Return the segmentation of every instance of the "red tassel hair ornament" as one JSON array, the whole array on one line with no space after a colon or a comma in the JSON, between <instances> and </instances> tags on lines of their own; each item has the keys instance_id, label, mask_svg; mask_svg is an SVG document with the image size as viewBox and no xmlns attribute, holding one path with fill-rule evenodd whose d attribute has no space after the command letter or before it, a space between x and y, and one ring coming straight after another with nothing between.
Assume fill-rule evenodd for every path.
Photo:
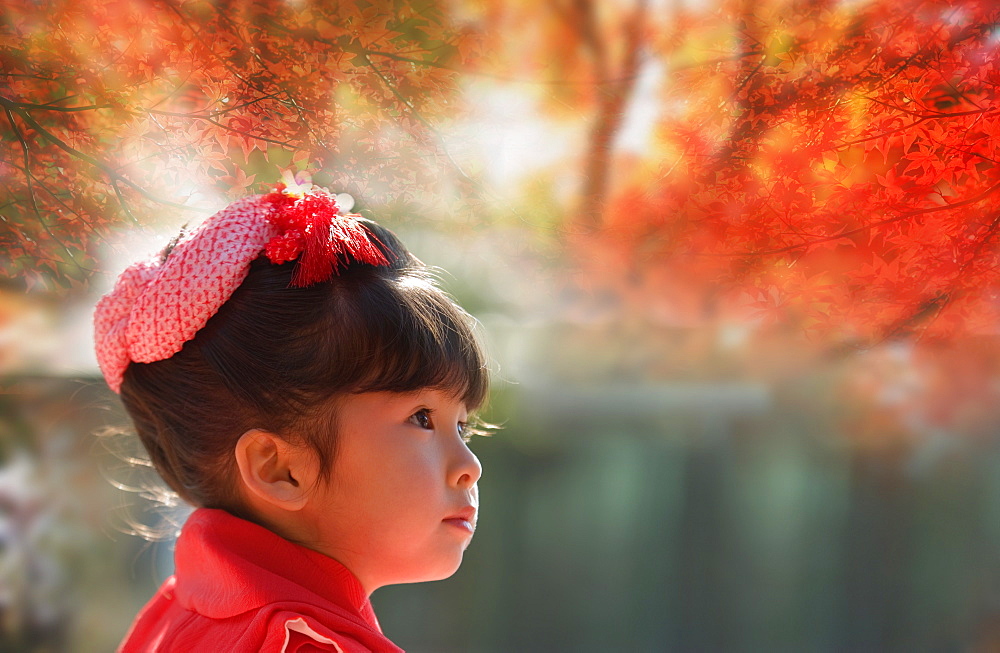
<instances>
[{"instance_id":1,"label":"red tassel hair ornament","mask_svg":"<svg viewBox=\"0 0 1000 653\"><path fill-rule=\"evenodd\" d=\"M272 263L279 264L298 259L291 282L293 287L303 287L328 280L351 260L377 266L387 266L391 264L378 246L378 240L366 230L358 220L356 214L341 214L335 197L323 188L313 186L310 182L291 179L289 175L285 182L280 182L274 191L265 196L265 200L271 203L274 209L268 219L280 232L265 245L265 254Z\"/></svg>"}]
</instances>

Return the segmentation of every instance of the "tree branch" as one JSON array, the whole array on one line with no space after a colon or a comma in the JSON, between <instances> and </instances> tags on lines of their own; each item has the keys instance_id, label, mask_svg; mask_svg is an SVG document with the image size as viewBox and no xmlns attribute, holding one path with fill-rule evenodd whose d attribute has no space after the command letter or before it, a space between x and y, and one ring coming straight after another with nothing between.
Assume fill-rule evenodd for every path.
<instances>
[{"instance_id":1,"label":"tree branch","mask_svg":"<svg viewBox=\"0 0 1000 653\"><path fill-rule=\"evenodd\" d=\"M433 126L412 104L408 98L404 97L385 75L365 56L365 61L386 87L410 112L412 116L427 128L437 141L439 147L449 162L462 179L471 184L476 185L476 183L461 167L453 158L444 143L444 140Z\"/></svg>"},{"instance_id":2,"label":"tree branch","mask_svg":"<svg viewBox=\"0 0 1000 653\"><path fill-rule=\"evenodd\" d=\"M110 165L74 148L58 137L47 130L31 117L29 113L21 109L13 102L4 97L0 96L0 105L8 111L16 114L26 123L42 136L72 156L95 167L112 179L119 181L136 191L151 201L176 208L187 210L196 210L191 207L159 198L150 193L118 172Z\"/></svg>"},{"instance_id":3,"label":"tree branch","mask_svg":"<svg viewBox=\"0 0 1000 653\"><path fill-rule=\"evenodd\" d=\"M623 122L626 106L633 93L640 63L640 53L645 41L643 29L648 4L647 0L638 0L636 7L626 21L624 29L624 56L618 77L623 81L614 85L599 100L598 110L590 131L590 136L579 206L577 210L578 220L585 230L597 229L603 222L610 177L613 142ZM587 0L581 0L577 5L590 13L584 19L587 39L597 39L594 5ZM603 79L609 74L603 63L597 70L598 79ZM604 53L604 46L594 43L595 52Z\"/></svg>"},{"instance_id":4,"label":"tree branch","mask_svg":"<svg viewBox=\"0 0 1000 653\"><path fill-rule=\"evenodd\" d=\"M728 257L743 256L764 256L783 253L813 246L819 244L849 237L859 233L917 216L968 206L979 202L1000 189L1000 183L997 183L976 196L956 202L938 206L908 211L895 216L860 227L843 231L833 235L813 239L808 242L767 250L749 251L720 255Z\"/></svg>"},{"instance_id":5,"label":"tree branch","mask_svg":"<svg viewBox=\"0 0 1000 653\"><path fill-rule=\"evenodd\" d=\"M164 116L203 120L230 132L258 140L287 147L292 145L286 141L281 141L253 134L227 126L208 116L190 113L171 112L159 110L147 109L142 109L147 113Z\"/></svg>"}]
</instances>

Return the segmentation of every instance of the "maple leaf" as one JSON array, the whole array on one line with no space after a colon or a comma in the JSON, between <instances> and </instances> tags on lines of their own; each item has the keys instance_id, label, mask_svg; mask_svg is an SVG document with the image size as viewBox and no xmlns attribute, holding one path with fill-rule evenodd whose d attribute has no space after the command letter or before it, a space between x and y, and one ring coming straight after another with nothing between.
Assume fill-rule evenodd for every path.
<instances>
[{"instance_id":1,"label":"maple leaf","mask_svg":"<svg viewBox=\"0 0 1000 653\"><path fill-rule=\"evenodd\" d=\"M280 167L292 159L303 169L327 165L340 147L346 124L371 136L390 123L406 123L405 143L372 139L350 171L356 180L375 176L390 165L385 195L401 191L416 174L436 169L435 123L455 110L441 98L457 98L457 74L444 66L458 48L470 54L475 32L434 7L417 15L403 0L361 4L318 4L299 10L288 3L251 0L236 13L210 3L149 3L139 0L110 2L58 0L42 4L28 0L6 2L0 36L4 90L0 92L0 163L7 172L1 199L5 230L31 238L23 255L0 257L0 269L15 278L25 270L25 255L55 262L39 268L50 283L92 273L80 267L81 254L92 251L119 221L149 222L166 207L187 213L192 189L218 188L232 197L261 182L276 182ZM74 212L72 222L58 217L69 208ZM352 98L377 98L378 102L353 102ZM429 177L445 187L441 174Z\"/></svg>"}]
</instances>

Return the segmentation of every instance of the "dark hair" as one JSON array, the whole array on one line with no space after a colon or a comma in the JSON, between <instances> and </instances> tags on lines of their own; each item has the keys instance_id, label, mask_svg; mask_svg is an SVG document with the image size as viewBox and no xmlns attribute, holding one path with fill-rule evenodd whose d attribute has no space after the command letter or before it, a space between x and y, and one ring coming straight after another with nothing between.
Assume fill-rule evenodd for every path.
<instances>
[{"instance_id":1,"label":"dark hair","mask_svg":"<svg viewBox=\"0 0 1000 653\"><path fill-rule=\"evenodd\" d=\"M235 481L234 444L245 431L256 428L303 440L317 452L321 470L328 474L334 460L337 399L352 393L376 391L408 392L427 387L445 389L463 400L471 412L482 405L489 385L485 356L473 333L472 318L438 287L426 266L411 255L393 233L371 221L361 220L367 230L376 237L391 266L379 267L352 261L329 281L302 288L290 286L295 262L275 266L261 256L251 264L249 274L232 296L183 349L168 359L147 364L129 363L121 388L121 398L157 471L174 491L191 504L243 512Z\"/></svg>"}]
</instances>

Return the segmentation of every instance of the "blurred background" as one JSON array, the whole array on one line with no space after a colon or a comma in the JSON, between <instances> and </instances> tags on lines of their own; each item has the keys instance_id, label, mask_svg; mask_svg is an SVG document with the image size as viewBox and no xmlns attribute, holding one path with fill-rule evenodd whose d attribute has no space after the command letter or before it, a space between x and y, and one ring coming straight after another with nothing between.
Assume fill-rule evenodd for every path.
<instances>
[{"instance_id":1,"label":"blurred background","mask_svg":"<svg viewBox=\"0 0 1000 653\"><path fill-rule=\"evenodd\" d=\"M145 471L122 461L141 454L127 434L127 418L95 367L90 321L93 305L129 262L157 252L184 224L194 224L238 196L267 189L288 169L357 199L357 210L393 228L420 258L443 269L443 284L478 318L494 363L494 394L483 418L503 428L472 443L484 466L481 524L461 570L449 581L381 589L372 597L386 633L408 651L1000 651L1000 249L1000 14L990 3L969 1L615 0L371 2L86 2L9 0L0 21L0 267L0 651L111 651L171 567L171 537L185 510L158 510L141 491ZM136 519L166 536L156 542L128 533Z\"/></svg>"}]
</instances>

